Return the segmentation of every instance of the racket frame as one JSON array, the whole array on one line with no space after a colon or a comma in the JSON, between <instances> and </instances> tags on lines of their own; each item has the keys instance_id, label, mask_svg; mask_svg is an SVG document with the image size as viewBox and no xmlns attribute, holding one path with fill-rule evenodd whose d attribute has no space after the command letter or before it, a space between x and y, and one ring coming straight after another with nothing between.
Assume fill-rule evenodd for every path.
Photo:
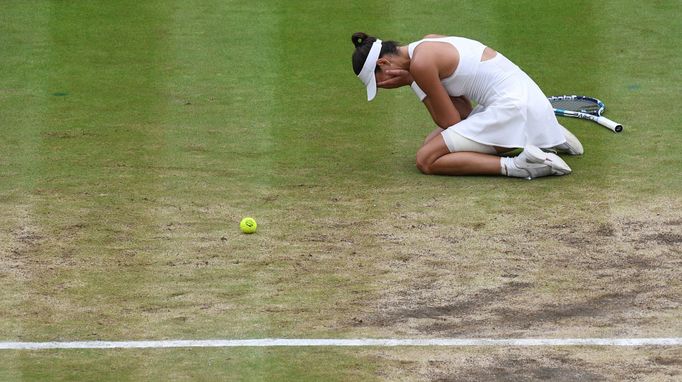
<instances>
[{"instance_id":1,"label":"racket frame","mask_svg":"<svg viewBox=\"0 0 682 382\"><path fill-rule=\"evenodd\" d=\"M560 96L552 96L548 97L548 101L557 100L575 100L575 99L591 101L597 104L598 110L593 114L563 109L553 108L555 115L569 117L584 119L593 121L617 133L622 131L624 126L601 115L605 109L605 104L598 99L592 97L576 95L562 95Z\"/></svg>"}]
</instances>

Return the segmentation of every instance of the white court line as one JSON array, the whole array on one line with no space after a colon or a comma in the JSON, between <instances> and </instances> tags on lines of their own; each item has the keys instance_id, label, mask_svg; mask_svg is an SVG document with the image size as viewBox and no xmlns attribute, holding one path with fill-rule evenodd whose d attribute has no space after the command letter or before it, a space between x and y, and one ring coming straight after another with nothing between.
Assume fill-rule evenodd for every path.
<instances>
[{"instance_id":1,"label":"white court line","mask_svg":"<svg viewBox=\"0 0 682 382\"><path fill-rule=\"evenodd\" d=\"M371 339L367 338L351 339L286 339L280 338L260 339L224 340L217 339L209 340L160 340L138 341L84 341L62 342L0 342L0 350L34 350L57 349L98 349L161 348L213 348L250 347L388 347L411 346L447 346L454 347L477 346L514 346L518 347L541 346L614 346L618 347L637 346L682 346L682 336L671 338L582 338L528 339L488 339L484 338L472 339L444 338L422 339Z\"/></svg>"}]
</instances>

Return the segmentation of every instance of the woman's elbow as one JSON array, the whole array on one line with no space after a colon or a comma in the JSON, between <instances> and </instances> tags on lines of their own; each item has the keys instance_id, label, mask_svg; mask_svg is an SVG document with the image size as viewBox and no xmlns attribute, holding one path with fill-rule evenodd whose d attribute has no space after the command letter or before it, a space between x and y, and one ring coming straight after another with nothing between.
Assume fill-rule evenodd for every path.
<instances>
[{"instance_id":1,"label":"woman's elbow","mask_svg":"<svg viewBox=\"0 0 682 382\"><path fill-rule=\"evenodd\" d=\"M444 120L437 120L435 121L438 127L439 127L442 129L446 129L454 125L460 121L461 120L442 119Z\"/></svg>"},{"instance_id":2,"label":"woman's elbow","mask_svg":"<svg viewBox=\"0 0 682 382\"><path fill-rule=\"evenodd\" d=\"M470 101L464 96L454 97L450 97L452 103L455 107L459 114L461 119L467 118L472 111L473 107Z\"/></svg>"}]
</instances>

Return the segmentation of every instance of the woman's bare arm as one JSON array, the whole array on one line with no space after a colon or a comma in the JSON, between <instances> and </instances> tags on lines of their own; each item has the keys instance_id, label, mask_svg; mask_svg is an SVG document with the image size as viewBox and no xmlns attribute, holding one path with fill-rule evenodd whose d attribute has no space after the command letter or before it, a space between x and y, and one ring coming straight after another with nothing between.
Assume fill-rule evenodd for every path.
<instances>
[{"instance_id":1,"label":"woman's bare arm","mask_svg":"<svg viewBox=\"0 0 682 382\"><path fill-rule=\"evenodd\" d=\"M459 113L461 118L462 119L466 119L469 115L473 109L471 101L465 96L454 97L450 96L451 101Z\"/></svg>"},{"instance_id":2,"label":"woman's bare arm","mask_svg":"<svg viewBox=\"0 0 682 382\"><path fill-rule=\"evenodd\" d=\"M424 99L424 103L436 124L441 128L446 129L450 126L454 125L462 119L458 111L443 85L441 84L437 67L434 58L430 52L424 52L419 58L414 59L410 69L412 76L422 90L426 93L427 97Z\"/></svg>"}]
</instances>

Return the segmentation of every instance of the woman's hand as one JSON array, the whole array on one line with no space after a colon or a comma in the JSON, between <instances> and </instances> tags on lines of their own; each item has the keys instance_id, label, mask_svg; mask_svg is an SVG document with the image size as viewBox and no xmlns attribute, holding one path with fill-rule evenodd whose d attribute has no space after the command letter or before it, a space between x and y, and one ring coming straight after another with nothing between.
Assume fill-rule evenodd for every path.
<instances>
[{"instance_id":1,"label":"woman's hand","mask_svg":"<svg viewBox=\"0 0 682 382\"><path fill-rule=\"evenodd\" d=\"M391 89L409 85L414 81L409 71L400 69L388 69L384 71L387 78L377 83L378 87L386 89Z\"/></svg>"}]
</instances>

